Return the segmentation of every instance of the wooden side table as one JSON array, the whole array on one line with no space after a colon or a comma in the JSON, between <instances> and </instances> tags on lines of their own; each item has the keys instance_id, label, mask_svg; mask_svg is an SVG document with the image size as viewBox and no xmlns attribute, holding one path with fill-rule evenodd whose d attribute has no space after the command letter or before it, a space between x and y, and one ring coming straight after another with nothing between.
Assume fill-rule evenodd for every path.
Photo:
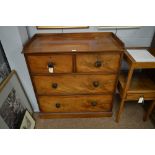
<instances>
[{"instance_id":1,"label":"wooden side table","mask_svg":"<svg viewBox=\"0 0 155 155\"><path fill-rule=\"evenodd\" d=\"M144 74L141 72L137 72L135 73L136 70L141 69L148 69L155 68L155 57L149 55L150 53L146 51L138 50L133 51L129 50L127 50L124 55L124 59L127 63L129 67L129 68L128 72L122 72L119 77L118 85L118 89L120 94L121 100L120 106L117 114L116 115L116 122L119 122L121 114L123 110L125 102L128 101L138 101L140 98L146 100L151 100L152 102L148 110L144 116L144 120L148 120L147 119L149 116L155 105L155 82L149 78L146 74ZM145 54L144 55L139 53L136 54L140 55L136 58L135 53L133 52L144 52ZM146 53L148 56L147 58L147 55L145 56Z\"/></svg>"}]
</instances>

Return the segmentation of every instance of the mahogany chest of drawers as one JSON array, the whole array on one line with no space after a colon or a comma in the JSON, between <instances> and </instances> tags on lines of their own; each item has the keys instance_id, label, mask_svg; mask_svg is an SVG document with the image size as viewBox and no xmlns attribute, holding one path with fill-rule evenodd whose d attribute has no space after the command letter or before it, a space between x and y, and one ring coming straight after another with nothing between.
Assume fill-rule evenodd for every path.
<instances>
[{"instance_id":1,"label":"mahogany chest of drawers","mask_svg":"<svg viewBox=\"0 0 155 155\"><path fill-rule=\"evenodd\" d=\"M124 44L112 33L65 33L61 34L36 34L25 46L23 51L27 64L37 99L39 106L41 114L48 117L87 117L108 116L112 116L112 108L113 100L117 83L120 66L121 59L124 52Z\"/></svg>"}]
</instances>

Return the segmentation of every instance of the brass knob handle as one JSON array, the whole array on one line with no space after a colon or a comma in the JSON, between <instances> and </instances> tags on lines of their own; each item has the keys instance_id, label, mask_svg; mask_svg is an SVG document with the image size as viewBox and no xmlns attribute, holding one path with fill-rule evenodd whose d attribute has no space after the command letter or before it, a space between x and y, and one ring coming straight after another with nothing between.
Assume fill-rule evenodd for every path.
<instances>
[{"instance_id":1,"label":"brass knob handle","mask_svg":"<svg viewBox=\"0 0 155 155\"><path fill-rule=\"evenodd\" d=\"M94 87L98 87L99 86L99 82L98 81L94 81L93 84Z\"/></svg>"},{"instance_id":2,"label":"brass knob handle","mask_svg":"<svg viewBox=\"0 0 155 155\"><path fill-rule=\"evenodd\" d=\"M59 103L57 103L55 104L56 108L60 108L61 106L61 104Z\"/></svg>"},{"instance_id":3,"label":"brass knob handle","mask_svg":"<svg viewBox=\"0 0 155 155\"><path fill-rule=\"evenodd\" d=\"M91 104L92 106L96 106L97 104L97 102L96 101L92 101Z\"/></svg>"},{"instance_id":4,"label":"brass knob handle","mask_svg":"<svg viewBox=\"0 0 155 155\"><path fill-rule=\"evenodd\" d=\"M98 68L102 66L102 62L100 61L96 61L95 63L95 67Z\"/></svg>"},{"instance_id":5,"label":"brass knob handle","mask_svg":"<svg viewBox=\"0 0 155 155\"><path fill-rule=\"evenodd\" d=\"M57 83L53 83L52 86L52 88L57 89L58 85Z\"/></svg>"}]
</instances>

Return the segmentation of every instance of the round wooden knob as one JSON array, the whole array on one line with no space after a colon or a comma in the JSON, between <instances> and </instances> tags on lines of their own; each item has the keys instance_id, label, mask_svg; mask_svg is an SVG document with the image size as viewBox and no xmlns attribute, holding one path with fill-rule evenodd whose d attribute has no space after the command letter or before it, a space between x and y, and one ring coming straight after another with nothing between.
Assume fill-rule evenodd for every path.
<instances>
[{"instance_id":1,"label":"round wooden knob","mask_svg":"<svg viewBox=\"0 0 155 155\"><path fill-rule=\"evenodd\" d=\"M57 89L58 85L57 83L53 83L52 86L52 88Z\"/></svg>"},{"instance_id":2,"label":"round wooden knob","mask_svg":"<svg viewBox=\"0 0 155 155\"><path fill-rule=\"evenodd\" d=\"M55 104L56 108L60 108L61 106L61 104L59 103L57 103Z\"/></svg>"},{"instance_id":3,"label":"round wooden knob","mask_svg":"<svg viewBox=\"0 0 155 155\"><path fill-rule=\"evenodd\" d=\"M51 62L48 63L48 68L53 68L54 66L55 65Z\"/></svg>"},{"instance_id":4,"label":"round wooden knob","mask_svg":"<svg viewBox=\"0 0 155 155\"><path fill-rule=\"evenodd\" d=\"M95 63L95 67L98 68L102 66L102 62L100 61L96 61Z\"/></svg>"},{"instance_id":5,"label":"round wooden knob","mask_svg":"<svg viewBox=\"0 0 155 155\"><path fill-rule=\"evenodd\" d=\"M96 101L92 101L91 104L92 106L96 106L97 104L97 102Z\"/></svg>"},{"instance_id":6,"label":"round wooden knob","mask_svg":"<svg viewBox=\"0 0 155 155\"><path fill-rule=\"evenodd\" d=\"M94 87L98 87L99 86L99 82L98 81L94 81L93 84Z\"/></svg>"}]
</instances>

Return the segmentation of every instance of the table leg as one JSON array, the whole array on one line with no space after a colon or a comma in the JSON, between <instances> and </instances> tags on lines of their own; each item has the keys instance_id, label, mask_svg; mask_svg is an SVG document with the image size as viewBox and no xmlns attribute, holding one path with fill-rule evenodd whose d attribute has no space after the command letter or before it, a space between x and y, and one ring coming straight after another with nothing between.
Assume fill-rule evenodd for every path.
<instances>
[{"instance_id":1,"label":"table leg","mask_svg":"<svg viewBox=\"0 0 155 155\"><path fill-rule=\"evenodd\" d=\"M123 99L121 99L121 101L119 109L117 113L116 114L116 122L118 123L120 119L120 116L124 108L125 100Z\"/></svg>"},{"instance_id":2,"label":"table leg","mask_svg":"<svg viewBox=\"0 0 155 155\"><path fill-rule=\"evenodd\" d=\"M143 121L147 121L155 106L155 101L152 101L152 102L148 109L145 113L143 119Z\"/></svg>"},{"instance_id":3,"label":"table leg","mask_svg":"<svg viewBox=\"0 0 155 155\"><path fill-rule=\"evenodd\" d=\"M133 74L134 68L133 64L132 66L131 64L128 74L127 81L125 87L123 91L123 93L120 105L118 112L116 115L116 122L118 123L120 119L120 116L123 110L125 102L125 98L127 93L127 91L130 86L131 79Z\"/></svg>"}]
</instances>

